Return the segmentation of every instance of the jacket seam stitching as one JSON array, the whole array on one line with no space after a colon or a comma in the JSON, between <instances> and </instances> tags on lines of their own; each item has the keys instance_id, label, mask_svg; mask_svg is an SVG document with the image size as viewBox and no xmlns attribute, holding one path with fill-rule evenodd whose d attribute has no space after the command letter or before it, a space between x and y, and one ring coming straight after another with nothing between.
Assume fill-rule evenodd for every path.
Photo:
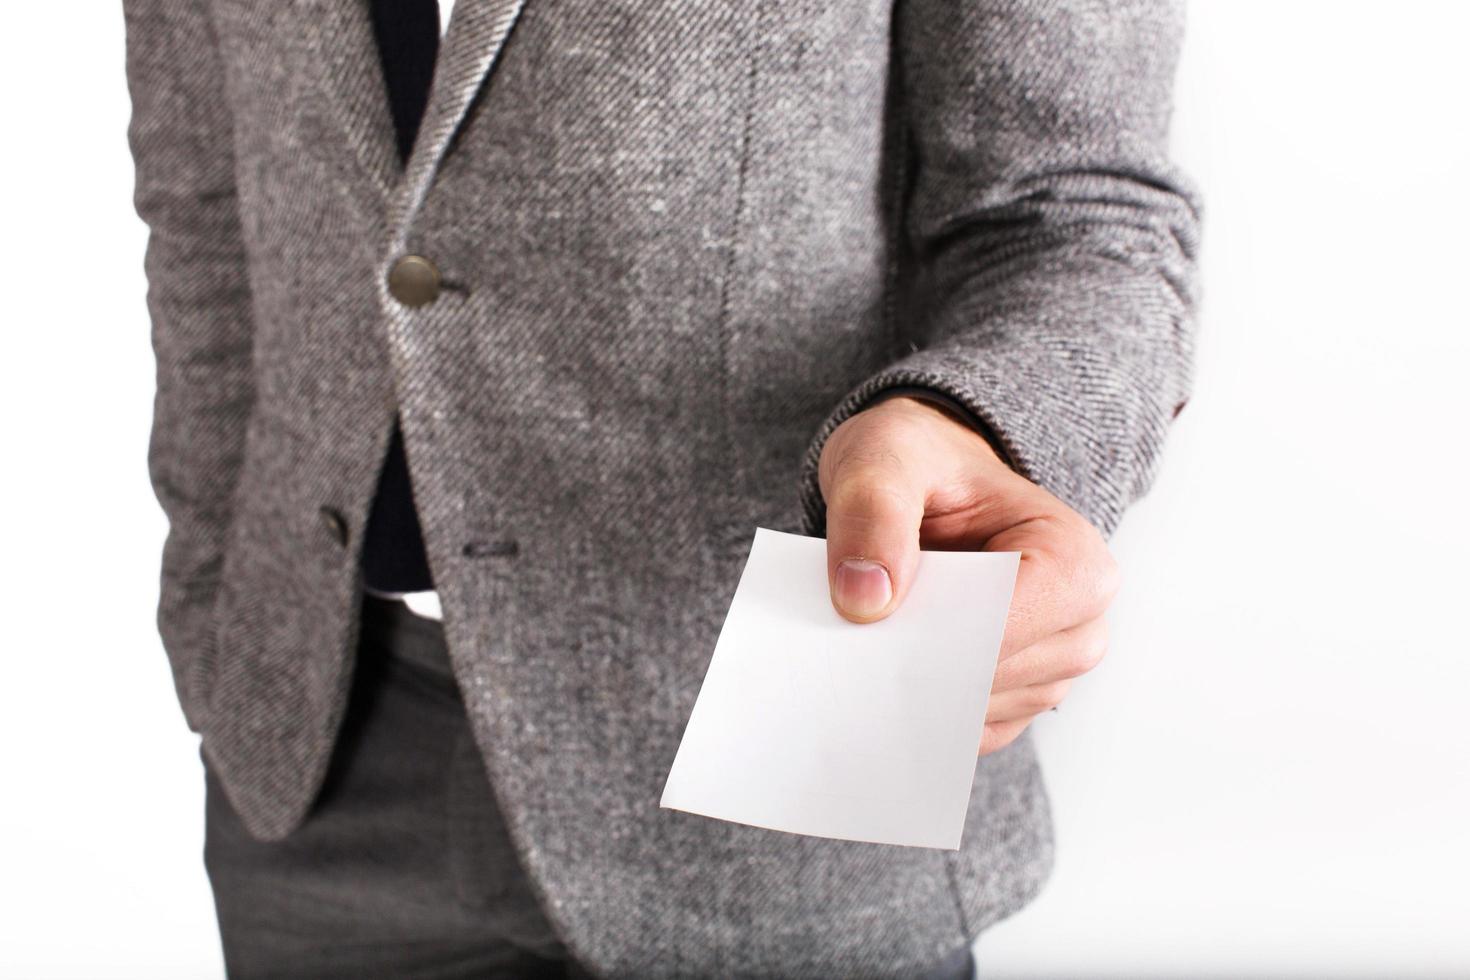
<instances>
[{"instance_id":1,"label":"jacket seam stitching","mask_svg":"<svg viewBox=\"0 0 1470 980\"><path fill-rule=\"evenodd\" d=\"M969 921L959 889L956 865L956 859L950 855L944 855L942 859L944 864L949 891L954 903L961 935L966 943L970 942L972 934Z\"/></svg>"},{"instance_id":2,"label":"jacket seam stitching","mask_svg":"<svg viewBox=\"0 0 1470 980\"><path fill-rule=\"evenodd\" d=\"M765 44L761 30L768 4L763 2L757 6L753 14L754 24L741 111L740 147L736 171L735 203L730 221L729 241L719 288L715 336L721 416L719 430L719 461L733 463L735 440L731 422L732 410L731 399L733 366L730 322L734 279L737 273L741 244L744 239L748 208L748 189L755 118L756 91ZM717 546L723 555L729 514L739 513L738 506L719 507ZM729 502L737 505L743 486L737 465L734 479L726 481L726 496L738 498Z\"/></svg>"}]
</instances>

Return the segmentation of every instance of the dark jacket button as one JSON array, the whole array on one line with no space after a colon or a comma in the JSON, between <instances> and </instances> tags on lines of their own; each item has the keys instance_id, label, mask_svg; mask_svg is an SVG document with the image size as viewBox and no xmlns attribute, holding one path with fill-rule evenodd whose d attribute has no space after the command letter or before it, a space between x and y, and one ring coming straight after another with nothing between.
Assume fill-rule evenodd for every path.
<instances>
[{"instance_id":1,"label":"dark jacket button","mask_svg":"<svg viewBox=\"0 0 1470 980\"><path fill-rule=\"evenodd\" d=\"M322 506L320 510L320 515L325 526L336 542L340 545L346 545L349 535L347 521L340 511L328 506Z\"/></svg>"},{"instance_id":2,"label":"dark jacket button","mask_svg":"<svg viewBox=\"0 0 1470 980\"><path fill-rule=\"evenodd\" d=\"M388 288L391 295L406 306L415 307L426 305L436 299L440 291L440 276L437 268L432 261L421 255L410 254L399 257L393 264L388 274Z\"/></svg>"}]
</instances>

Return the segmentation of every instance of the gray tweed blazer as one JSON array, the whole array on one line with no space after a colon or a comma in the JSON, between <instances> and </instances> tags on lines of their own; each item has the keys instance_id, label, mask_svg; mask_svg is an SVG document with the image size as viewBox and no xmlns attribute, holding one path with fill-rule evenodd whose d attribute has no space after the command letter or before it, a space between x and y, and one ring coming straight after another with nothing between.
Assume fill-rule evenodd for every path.
<instances>
[{"instance_id":1,"label":"gray tweed blazer","mask_svg":"<svg viewBox=\"0 0 1470 980\"><path fill-rule=\"evenodd\" d=\"M151 231L145 261L158 378L149 472L168 521L158 621L185 716L252 832L276 840L298 826L321 782L348 692L360 592L359 543L396 409L399 413L455 669L520 857L573 953L608 977L904 977L930 965L1036 894L1053 861L1048 805L1029 738L980 760L962 849L956 853L797 837L658 809L660 792L756 525L821 534L824 516L814 468L824 436L885 388L919 385L965 404L1016 466L1108 531L1150 483L1167 428L1189 392L1199 199L1165 155L1171 84L1183 24L1176 5L1148 0L459 0L412 159L401 168L365 0L124 0L136 209ZM425 306L403 306L385 286L392 261L413 251L442 269L443 293Z\"/></svg>"}]
</instances>

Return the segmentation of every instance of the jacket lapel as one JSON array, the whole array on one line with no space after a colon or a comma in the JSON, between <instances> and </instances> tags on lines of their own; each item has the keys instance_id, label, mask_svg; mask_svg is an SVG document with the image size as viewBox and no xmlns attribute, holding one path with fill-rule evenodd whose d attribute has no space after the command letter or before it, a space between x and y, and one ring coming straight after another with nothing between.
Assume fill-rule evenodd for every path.
<instances>
[{"instance_id":1,"label":"jacket lapel","mask_svg":"<svg viewBox=\"0 0 1470 980\"><path fill-rule=\"evenodd\" d=\"M400 168L384 76L372 26L369 0L299 0L306 15L306 40L312 66L324 101L323 114L339 129L352 162L354 196L374 214L383 217L394 240L400 237L416 212L447 149L504 44L525 0L457 0L440 46L427 106L408 163Z\"/></svg>"},{"instance_id":2,"label":"jacket lapel","mask_svg":"<svg viewBox=\"0 0 1470 980\"><path fill-rule=\"evenodd\" d=\"M405 230L422 201L443 158L467 112L486 79L526 0L456 0L439 52L428 103L402 180L396 185L389 212L390 228L397 234Z\"/></svg>"},{"instance_id":3,"label":"jacket lapel","mask_svg":"<svg viewBox=\"0 0 1470 980\"><path fill-rule=\"evenodd\" d=\"M321 111L329 126L336 127L345 145L345 153L332 155L346 161L349 172L348 186L357 200L380 218L400 174L395 133L368 0L300 0L308 59L322 98Z\"/></svg>"}]
</instances>

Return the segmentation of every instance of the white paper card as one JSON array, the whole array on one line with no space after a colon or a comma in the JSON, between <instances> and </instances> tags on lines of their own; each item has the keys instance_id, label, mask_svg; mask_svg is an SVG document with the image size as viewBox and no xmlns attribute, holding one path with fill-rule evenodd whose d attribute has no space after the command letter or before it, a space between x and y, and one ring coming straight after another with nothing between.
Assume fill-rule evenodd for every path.
<instances>
[{"instance_id":1,"label":"white paper card","mask_svg":"<svg viewBox=\"0 0 1470 980\"><path fill-rule=\"evenodd\" d=\"M839 839L952 849L958 849L977 762L988 698L1020 557L1018 553L924 551L908 595L900 608L881 622L855 625L839 616L829 600L825 540L760 528L751 550L663 792L660 806L770 829Z\"/></svg>"}]
</instances>

